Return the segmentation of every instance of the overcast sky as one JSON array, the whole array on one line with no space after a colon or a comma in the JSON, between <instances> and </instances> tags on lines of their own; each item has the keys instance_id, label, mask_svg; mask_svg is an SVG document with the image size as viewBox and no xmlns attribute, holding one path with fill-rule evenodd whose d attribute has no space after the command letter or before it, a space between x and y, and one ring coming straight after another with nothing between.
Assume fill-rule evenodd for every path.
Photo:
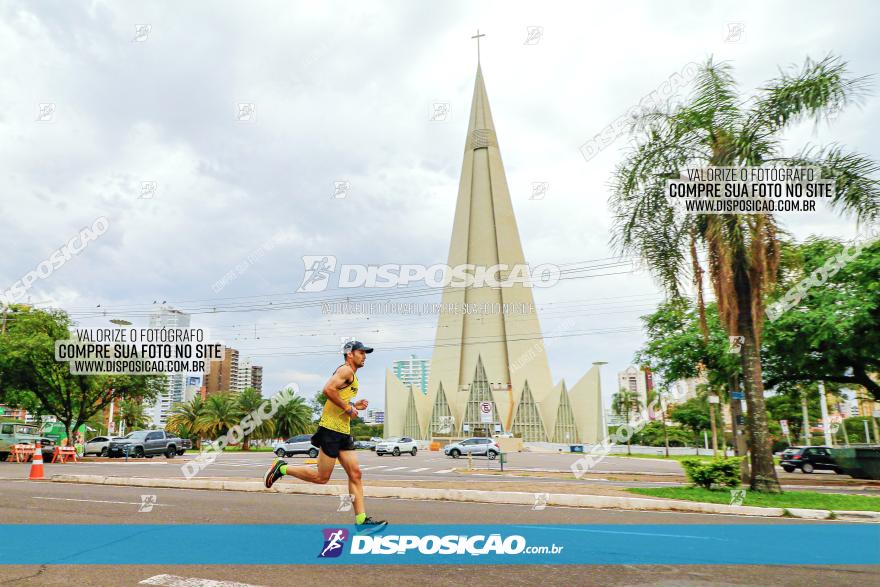
<instances>
[{"instance_id":1,"label":"overcast sky","mask_svg":"<svg viewBox=\"0 0 880 587\"><path fill-rule=\"evenodd\" d=\"M303 279L302 255L335 255L340 263L444 263L447 255L476 64L475 30L483 31L482 65L526 258L531 263L568 263L609 257L608 180L626 145L622 137L587 162L578 148L690 62L729 60L746 95L777 73L777 68L833 52L845 58L856 74L875 74L880 47L876 30L880 9L872 2L637 2L518 3L514 2L209 2L93 3L89 2L4 2L0 7L0 172L3 178L0 286L7 288L99 216L110 222L105 234L28 292L32 300L58 303L83 325L98 326L122 317L144 326L154 301L199 311L191 320L264 366L264 395L296 381L310 396L340 362L339 337L353 335L378 348L360 374L362 394L378 406L384 402L384 370L398 357L430 355L436 318L388 316L360 320L322 315L320 308L210 313L211 306L250 308L266 302L314 301L339 292L293 294ZM552 339L548 351L553 378L573 385L595 360L605 360L604 394L614 393L616 373L627 366L643 340L638 319L661 299L660 290L644 272L575 279L535 292L544 332L558 332L567 316L577 319L573 331L634 328L629 332ZM805 124L786 135L792 153L807 143L837 143L880 160L880 101L874 95L830 124ZM850 238L857 232L854 222L827 212L785 224L799 238L817 234ZM213 284L244 262L245 270L218 292ZM549 184L544 199L530 199L535 181ZM449 104L446 120L432 120L436 103ZM239 120L239 104L254 104L251 121ZM345 198L334 198L336 182L350 182ZM355 296L374 293L363 289L343 292Z\"/></svg>"}]
</instances>

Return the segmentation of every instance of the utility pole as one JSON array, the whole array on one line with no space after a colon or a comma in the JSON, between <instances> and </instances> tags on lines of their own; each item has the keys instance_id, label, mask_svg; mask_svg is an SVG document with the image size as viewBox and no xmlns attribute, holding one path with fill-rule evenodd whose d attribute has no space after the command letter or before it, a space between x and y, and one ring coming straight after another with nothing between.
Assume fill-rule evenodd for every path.
<instances>
[{"instance_id":1,"label":"utility pole","mask_svg":"<svg viewBox=\"0 0 880 587\"><path fill-rule=\"evenodd\" d=\"M830 420L828 415L827 400L825 392L824 382L820 380L818 384L820 396L820 405L825 445L830 447L833 446L833 440L830 429Z\"/></svg>"},{"instance_id":2,"label":"utility pole","mask_svg":"<svg viewBox=\"0 0 880 587\"><path fill-rule=\"evenodd\" d=\"M744 424L743 412L742 408L743 394L739 387L739 380L738 376L732 376L730 380L730 395L731 424L734 441L734 446L735 456L742 457L741 472L741 479L743 484L748 484L750 480L750 465L748 457L748 445L743 424Z\"/></svg>"},{"instance_id":3,"label":"utility pole","mask_svg":"<svg viewBox=\"0 0 880 587\"><path fill-rule=\"evenodd\" d=\"M802 420L803 420L802 427L805 446L811 446L811 441L810 424L807 399L806 390L799 386L801 398Z\"/></svg>"}]
</instances>

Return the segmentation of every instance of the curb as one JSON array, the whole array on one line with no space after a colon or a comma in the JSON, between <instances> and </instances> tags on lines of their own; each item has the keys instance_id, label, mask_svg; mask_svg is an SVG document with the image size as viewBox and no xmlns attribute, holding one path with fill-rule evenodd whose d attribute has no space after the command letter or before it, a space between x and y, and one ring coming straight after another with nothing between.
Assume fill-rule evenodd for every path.
<instances>
[{"instance_id":1,"label":"curb","mask_svg":"<svg viewBox=\"0 0 880 587\"><path fill-rule=\"evenodd\" d=\"M615 509L642 511L667 511L773 517L791 516L812 519L824 519L831 515L827 510L811 510L736 506L676 500L571 494L546 494L546 505L586 508ZM257 492L271 492L313 495L344 495L348 489L341 485L309 485L297 483L278 484L275 489L266 489L260 481L243 481L215 479L146 478L103 476L99 475L53 475L50 479L54 482L125 486ZM366 497L453 501L462 502L529 505L536 504L536 493L455 489L396 487L367 487L364 492ZM824 516L817 518L817 512L823 512Z\"/></svg>"}]
</instances>

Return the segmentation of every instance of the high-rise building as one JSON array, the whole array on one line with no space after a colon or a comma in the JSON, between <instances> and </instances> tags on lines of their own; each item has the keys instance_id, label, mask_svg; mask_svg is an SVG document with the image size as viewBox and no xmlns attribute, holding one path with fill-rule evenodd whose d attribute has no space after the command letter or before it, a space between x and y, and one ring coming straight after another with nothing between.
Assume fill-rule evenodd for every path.
<instances>
[{"instance_id":1,"label":"high-rise building","mask_svg":"<svg viewBox=\"0 0 880 587\"><path fill-rule=\"evenodd\" d=\"M653 388L653 384L651 370L645 367L641 368L630 366L623 371L618 373L618 389L615 391L626 390L637 394L640 404L643 408L648 405L648 397Z\"/></svg>"},{"instance_id":2,"label":"high-rise building","mask_svg":"<svg viewBox=\"0 0 880 587\"><path fill-rule=\"evenodd\" d=\"M171 408L174 403L185 401L186 372L167 373L167 385L158 395L155 400L145 405L146 411L152 421L152 427L164 428ZM162 304L150 318L148 327L152 329L175 328L190 328L190 315Z\"/></svg>"},{"instance_id":3,"label":"high-rise building","mask_svg":"<svg viewBox=\"0 0 880 587\"><path fill-rule=\"evenodd\" d=\"M392 363L392 370L399 380L406 385L412 385L419 389L424 396L428 391L428 380L430 372L430 359L418 359L415 355L411 355L409 359L397 360Z\"/></svg>"},{"instance_id":4,"label":"high-rise building","mask_svg":"<svg viewBox=\"0 0 880 587\"><path fill-rule=\"evenodd\" d=\"M251 374L250 387L254 388L262 394L263 376L263 367L255 365L251 367Z\"/></svg>"},{"instance_id":5,"label":"high-rise building","mask_svg":"<svg viewBox=\"0 0 880 587\"><path fill-rule=\"evenodd\" d=\"M231 347L224 347L223 358L209 361L204 375L205 397L221 392L238 391L239 379L239 351Z\"/></svg>"},{"instance_id":6,"label":"high-rise building","mask_svg":"<svg viewBox=\"0 0 880 587\"><path fill-rule=\"evenodd\" d=\"M385 402L387 434L425 439L440 433L449 436L489 435L506 430L528 441L572 442L598 442L602 436L602 407L598 364L593 366L569 392L563 380L554 386L543 345L531 287L513 279L504 287L480 286L444 288L441 307L451 309L440 314L426 393L402 382L389 368L386 372ZM448 267L506 268L508 278L525 269L526 265L482 72L478 63L448 258ZM493 309L480 315L463 311L467 306Z\"/></svg>"}]
</instances>

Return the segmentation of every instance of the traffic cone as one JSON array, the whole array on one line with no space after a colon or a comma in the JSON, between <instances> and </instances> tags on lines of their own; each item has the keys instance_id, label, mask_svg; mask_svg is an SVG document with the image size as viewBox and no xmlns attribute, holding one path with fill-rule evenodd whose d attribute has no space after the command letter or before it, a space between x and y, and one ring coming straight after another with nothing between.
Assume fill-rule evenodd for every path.
<instances>
[{"instance_id":1,"label":"traffic cone","mask_svg":"<svg viewBox=\"0 0 880 587\"><path fill-rule=\"evenodd\" d=\"M32 460L32 465L29 477L30 480L40 480L44 479L43 462L42 452L40 444L35 444L35 451Z\"/></svg>"}]
</instances>

